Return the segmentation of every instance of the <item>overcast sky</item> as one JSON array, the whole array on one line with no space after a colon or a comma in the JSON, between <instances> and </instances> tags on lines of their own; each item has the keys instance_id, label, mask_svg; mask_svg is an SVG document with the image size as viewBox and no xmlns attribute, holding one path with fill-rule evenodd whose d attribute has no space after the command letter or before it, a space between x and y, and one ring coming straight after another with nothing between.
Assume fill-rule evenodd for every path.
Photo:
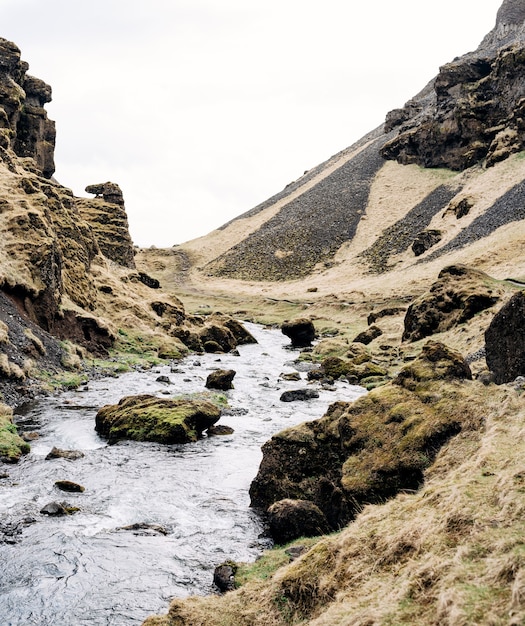
<instances>
[{"instance_id":1,"label":"overcast sky","mask_svg":"<svg viewBox=\"0 0 525 626\"><path fill-rule=\"evenodd\" d=\"M137 245L165 247L203 235L263 201L311 168L346 147L383 122L386 112L401 106L437 74L439 66L476 47L493 26L501 0L442 0L428 4L419 0L316 0L24 0L0 0L1 36L16 43L30 66L29 73L52 85L54 101L45 107L57 126L56 179L82 197L87 185L110 180L122 186L133 240Z\"/></svg>"}]
</instances>

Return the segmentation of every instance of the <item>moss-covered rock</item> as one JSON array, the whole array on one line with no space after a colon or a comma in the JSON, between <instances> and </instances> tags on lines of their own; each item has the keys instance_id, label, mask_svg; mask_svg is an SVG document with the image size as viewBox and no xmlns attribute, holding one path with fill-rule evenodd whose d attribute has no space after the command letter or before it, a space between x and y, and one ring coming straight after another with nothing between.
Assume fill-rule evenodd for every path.
<instances>
[{"instance_id":1,"label":"moss-covered rock","mask_svg":"<svg viewBox=\"0 0 525 626\"><path fill-rule=\"evenodd\" d=\"M12 420L12 410L6 405L0 404L0 461L6 463L17 463L23 454L27 454L30 450L29 444L22 439L18 434L16 426Z\"/></svg>"},{"instance_id":2,"label":"moss-covered rock","mask_svg":"<svg viewBox=\"0 0 525 626\"><path fill-rule=\"evenodd\" d=\"M195 442L202 434L206 430L219 420L221 412L217 406L208 401L202 400L180 399L163 399L148 395L123 397L117 405L108 405L100 409L96 416L96 429L99 434L107 438L110 444L123 439L129 439L139 441L152 441L167 444Z\"/></svg>"},{"instance_id":3,"label":"moss-covered rock","mask_svg":"<svg viewBox=\"0 0 525 626\"><path fill-rule=\"evenodd\" d=\"M410 305L405 316L403 341L416 341L439 332L443 332L468 321L476 314L496 304L502 295L502 291L495 281L483 272L460 265L445 267L439 274L438 280L434 282L429 291L423 295Z\"/></svg>"},{"instance_id":4,"label":"moss-covered rock","mask_svg":"<svg viewBox=\"0 0 525 626\"><path fill-rule=\"evenodd\" d=\"M331 528L336 529L349 522L364 503L380 502L404 489L415 490L423 483L425 470L429 467L440 448L454 435L479 423L482 414L472 404L472 391L457 385L457 381L468 377L469 371L461 356L436 342L429 342L418 359L398 377L395 384L389 383L376 389L353 403L339 402L331 405L324 417L286 430L276 435L263 446L263 459L257 475L250 488L252 506L266 509L276 502L287 498L312 502L323 512Z\"/></svg>"}]
</instances>

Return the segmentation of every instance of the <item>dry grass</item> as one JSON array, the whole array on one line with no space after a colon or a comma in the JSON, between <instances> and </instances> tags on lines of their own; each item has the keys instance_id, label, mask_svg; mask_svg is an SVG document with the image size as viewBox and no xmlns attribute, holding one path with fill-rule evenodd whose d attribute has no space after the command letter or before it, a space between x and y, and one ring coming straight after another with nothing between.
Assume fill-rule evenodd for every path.
<instances>
[{"instance_id":1,"label":"dry grass","mask_svg":"<svg viewBox=\"0 0 525 626\"><path fill-rule=\"evenodd\" d=\"M429 470L425 487L416 494L403 494L383 505L369 505L342 533L324 538L298 560L277 570L273 578L266 582L255 581L223 597L199 598L175 602L168 617L145 623L172 626L176 624L214 626L308 624L317 626L382 625L448 625L453 626L523 624L525 618L525 466L522 460L525 456L525 398L510 388L483 387L476 384L471 410L484 418L485 430L465 432L448 443Z\"/></svg>"}]
</instances>

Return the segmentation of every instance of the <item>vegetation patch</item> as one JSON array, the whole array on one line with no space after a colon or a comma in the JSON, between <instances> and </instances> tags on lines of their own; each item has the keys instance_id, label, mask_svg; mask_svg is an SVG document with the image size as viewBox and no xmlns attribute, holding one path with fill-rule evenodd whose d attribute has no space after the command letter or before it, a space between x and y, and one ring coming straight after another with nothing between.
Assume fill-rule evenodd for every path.
<instances>
[{"instance_id":1,"label":"vegetation patch","mask_svg":"<svg viewBox=\"0 0 525 626\"><path fill-rule=\"evenodd\" d=\"M18 434L17 428L12 419L12 410L4 404L0 404L0 461L7 463L16 463L23 454L27 454L30 450L30 446Z\"/></svg>"}]
</instances>

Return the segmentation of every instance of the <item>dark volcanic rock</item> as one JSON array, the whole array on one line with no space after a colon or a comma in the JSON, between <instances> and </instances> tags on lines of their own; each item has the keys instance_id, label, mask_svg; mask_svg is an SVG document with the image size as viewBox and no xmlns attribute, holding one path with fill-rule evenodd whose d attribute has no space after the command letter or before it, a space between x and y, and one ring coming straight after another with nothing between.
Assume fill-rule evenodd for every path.
<instances>
[{"instance_id":1,"label":"dark volcanic rock","mask_svg":"<svg viewBox=\"0 0 525 626\"><path fill-rule=\"evenodd\" d=\"M319 391L312 389L299 389L297 390L291 390L283 392L280 397L280 401L284 402L305 401L311 399L319 398Z\"/></svg>"},{"instance_id":2,"label":"dark volcanic rock","mask_svg":"<svg viewBox=\"0 0 525 626\"><path fill-rule=\"evenodd\" d=\"M498 384L509 382L514 380L519 376L525 375L525 292L521 291L512 297L495 316L485 334L487 366L494 375L494 381Z\"/></svg>"},{"instance_id":3,"label":"dark volcanic rock","mask_svg":"<svg viewBox=\"0 0 525 626\"><path fill-rule=\"evenodd\" d=\"M208 375L205 385L206 387L211 389L228 390L233 388L232 381L236 374L235 370L224 370L220 369L212 372Z\"/></svg>"},{"instance_id":4,"label":"dark volcanic rock","mask_svg":"<svg viewBox=\"0 0 525 626\"><path fill-rule=\"evenodd\" d=\"M315 337L315 328L313 323L311 320L304 318L300 318L290 321L284 322L282 325L281 330L284 335L290 338L293 347L310 347Z\"/></svg>"},{"instance_id":5,"label":"dark volcanic rock","mask_svg":"<svg viewBox=\"0 0 525 626\"><path fill-rule=\"evenodd\" d=\"M372 325L364 331L358 334L353 340L354 343L361 343L367 345L377 338L383 334L381 329L374 325Z\"/></svg>"},{"instance_id":6,"label":"dark volcanic rock","mask_svg":"<svg viewBox=\"0 0 525 626\"><path fill-rule=\"evenodd\" d=\"M427 293L423 295L410 305L405 316L404 326L403 341L416 341L432 334L445 331L469 320L478 313L494 305L500 298L501 292L493 280L481 271L459 265L445 267L440 273L437 280Z\"/></svg>"},{"instance_id":7,"label":"dark volcanic rock","mask_svg":"<svg viewBox=\"0 0 525 626\"><path fill-rule=\"evenodd\" d=\"M412 250L415 256L420 256L430 249L432 247L441 241L442 237L442 232L438 230L427 230L418 234L412 245Z\"/></svg>"},{"instance_id":8,"label":"dark volcanic rock","mask_svg":"<svg viewBox=\"0 0 525 626\"><path fill-rule=\"evenodd\" d=\"M43 176L49 179L55 171L54 158L54 151L56 131L54 122L48 119L44 105L51 101L51 88L42 81L26 74L29 65L21 60L20 51L15 44L0 38L0 68L2 87L0 96L0 147L4 149L11 148L18 156L31 158Z\"/></svg>"},{"instance_id":9,"label":"dark volcanic rock","mask_svg":"<svg viewBox=\"0 0 525 626\"><path fill-rule=\"evenodd\" d=\"M71 460L77 460L84 457L84 453L80 451L68 450L63 450L56 447L53 447L51 451L47 455L44 459L49 460L60 458Z\"/></svg>"},{"instance_id":10,"label":"dark volcanic rock","mask_svg":"<svg viewBox=\"0 0 525 626\"><path fill-rule=\"evenodd\" d=\"M525 148L525 84L522 71L525 54L523 19L524 15L523 4L518 0L505 0L498 14L496 26L475 52L467 54L441 67L436 79L426 90L400 110L387 116L387 128L398 128L398 135L385 144L381 151L384 158L395 159L404 164L416 163L425 167L445 167L455 170L463 170L483 160L489 166Z\"/></svg>"},{"instance_id":11,"label":"dark volcanic rock","mask_svg":"<svg viewBox=\"0 0 525 626\"><path fill-rule=\"evenodd\" d=\"M300 537L308 537L321 535L329 532L329 525L324 514L314 503L304 500L300 500L284 499L273 504L267 511L270 533L272 537L277 544L284 544Z\"/></svg>"},{"instance_id":12,"label":"dark volcanic rock","mask_svg":"<svg viewBox=\"0 0 525 626\"><path fill-rule=\"evenodd\" d=\"M45 515L58 517L61 516L65 516L78 511L78 507L71 507L65 503L51 502L43 507L40 511L40 513Z\"/></svg>"},{"instance_id":13,"label":"dark volcanic rock","mask_svg":"<svg viewBox=\"0 0 525 626\"><path fill-rule=\"evenodd\" d=\"M429 346L424 357L414 362L415 368L404 374L397 385L387 384L376 389L352 403L338 402L332 404L323 418L287 429L273 436L263 447L263 458L257 475L250 486L251 506L266 510L274 503L286 499L310 501L322 511L331 529L336 529L347 524L365 503L383 502L403 489L418 489L424 481L424 472L441 447L464 427L470 428L482 418L482 410L472 408L472 397L466 391L463 397L455 384L447 384L446 377L468 377L468 367L461 358L441 346ZM420 392L418 380L424 382Z\"/></svg>"},{"instance_id":14,"label":"dark volcanic rock","mask_svg":"<svg viewBox=\"0 0 525 626\"><path fill-rule=\"evenodd\" d=\"M67 480L60 480L55 482L55 486L59 489L63 491L74 493L83 493L85 490L85 488L77 483Z\"/></svg>"},{"instance_id":15,"label":"dark volcanic rock","mask_svg":"<svg viewBox=\"0 0 525 626\"><path fill-rule=\"evenodd\" d=\"M213 581L216 586L221 592L225 592L233 590L235 587L235 576L237 569L237 565L230 561L228 561L216 567L214 571Z\"/></svg>"}]
</instances>

